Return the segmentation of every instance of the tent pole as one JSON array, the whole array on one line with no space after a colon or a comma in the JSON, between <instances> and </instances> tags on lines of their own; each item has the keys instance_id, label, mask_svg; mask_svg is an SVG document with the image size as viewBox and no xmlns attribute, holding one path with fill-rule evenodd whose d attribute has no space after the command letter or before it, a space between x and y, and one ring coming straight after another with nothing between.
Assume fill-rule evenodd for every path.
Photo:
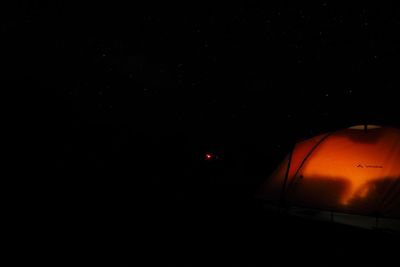
<instances>
[{"instance_id":1,"label":"tent pole","mask_svg":"<svg viewBox=\"0 0 400 267\"><path fill-rule=\"evenodd\" d=\"M280 204L281 208L285 208L285 194L288 178L289 172L291 165L292 158L294 147L294 145L291 149L289 154L289 158L287 168L285 174L284 180L282 188L280 200Z\"/></svg>"}]
</instances>

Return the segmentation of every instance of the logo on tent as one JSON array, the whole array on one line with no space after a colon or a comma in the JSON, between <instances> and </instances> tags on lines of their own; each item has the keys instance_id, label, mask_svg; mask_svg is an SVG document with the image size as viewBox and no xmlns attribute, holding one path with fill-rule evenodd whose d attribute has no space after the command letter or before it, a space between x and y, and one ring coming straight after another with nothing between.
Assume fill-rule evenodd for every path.
<instances>
[{"instance_id":1,"label":"logo on tent","mask_svg":"<svg viewBox=\"0 0 400 267\"><path fill-rule=\"evenodd\" d=\"M361 164L359 164L358 163L357 168L383 168L383 166L379 165L365 165L365 166Z\"/></svg>"},{"instance_id":2,"label":"logo on tent","mask_svg":"<svg viewBox=\"0 0 400 267\"><path fill-rule=\"evenodd\" d=\"M366 165L366 168L383 168L383 166L377 165Z\"/></svg>"}]
</instances>

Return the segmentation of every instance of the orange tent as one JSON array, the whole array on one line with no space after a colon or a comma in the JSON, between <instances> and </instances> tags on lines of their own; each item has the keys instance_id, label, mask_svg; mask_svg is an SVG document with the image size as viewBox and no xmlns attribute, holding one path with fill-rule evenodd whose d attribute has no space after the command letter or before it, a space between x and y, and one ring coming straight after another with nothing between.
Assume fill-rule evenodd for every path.
<instances>
[{"instance_id":1,"label":"orange tent","mask_svg":"<svg viewBox=\"0 0 400 267\"><path fill-rule=\"evenodd\" d=\"M400 218L400 129L370 125L361 125L319 135L307 140L298 142L289 154L261 187L259 197L267 200L279 202L289 205L327 210L346 213L396 218Z\"/></svg>"}]
</instances>

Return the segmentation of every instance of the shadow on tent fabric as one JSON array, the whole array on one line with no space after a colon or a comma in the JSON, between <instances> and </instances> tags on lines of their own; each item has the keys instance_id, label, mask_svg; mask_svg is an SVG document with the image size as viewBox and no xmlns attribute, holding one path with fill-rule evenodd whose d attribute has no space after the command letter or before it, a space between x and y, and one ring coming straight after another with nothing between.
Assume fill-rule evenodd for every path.
<instances>
[{"instance_id":1,"label":"shadow on tent fabric","mask_svg":"<svg viewBox=\"0 0 400 267\"><path fill-rule=\"evenodd\" d=\"M400 177L387 177L387 178L371 180L361 187L355 195L355 197L350 201L349 206L357 210L367 214L372 212L376 213L373 215L395 218L400 218ZM363 192L367 193L363 196Z\"/></svg>"},{"instance_id":2,"label":"shadow on tent fabric","mask_svg":"<svg viewBox=\"0 0 400 267\"><path fill-rule=\"evenodd\" d=\"M351 183L348 179L341 177L320 177L315 176L304 178L297 178L287 189L285 195L285 200L290 204L326 210L364 215L389 217L396 218L400 218L400 179L397 177L389 177L370 180L353 192ZM347 201L344 201L345 197L348 197L350 191L352 196Z\"/></svg>"}]
</instances>

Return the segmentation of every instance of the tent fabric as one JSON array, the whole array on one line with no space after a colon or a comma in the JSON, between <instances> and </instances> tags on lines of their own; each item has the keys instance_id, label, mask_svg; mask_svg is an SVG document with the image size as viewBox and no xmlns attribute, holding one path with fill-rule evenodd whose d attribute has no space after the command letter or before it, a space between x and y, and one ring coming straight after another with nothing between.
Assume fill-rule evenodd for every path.
<instances>
[{"instance_id":1,"label":"tent fabric","mask_svg":"<svg viewBox=\"0 0 400 267\"><path fill-rule=\"evenodd\" d=\"M259 193L259 197L275 202L282 202L286 204L354 214L400 218L400 129L389 127L380 127L376 126L368 127L356 126L320 135L304 141L298 142L293 149L264 183Z\"/></svg>"}]
</instances>

